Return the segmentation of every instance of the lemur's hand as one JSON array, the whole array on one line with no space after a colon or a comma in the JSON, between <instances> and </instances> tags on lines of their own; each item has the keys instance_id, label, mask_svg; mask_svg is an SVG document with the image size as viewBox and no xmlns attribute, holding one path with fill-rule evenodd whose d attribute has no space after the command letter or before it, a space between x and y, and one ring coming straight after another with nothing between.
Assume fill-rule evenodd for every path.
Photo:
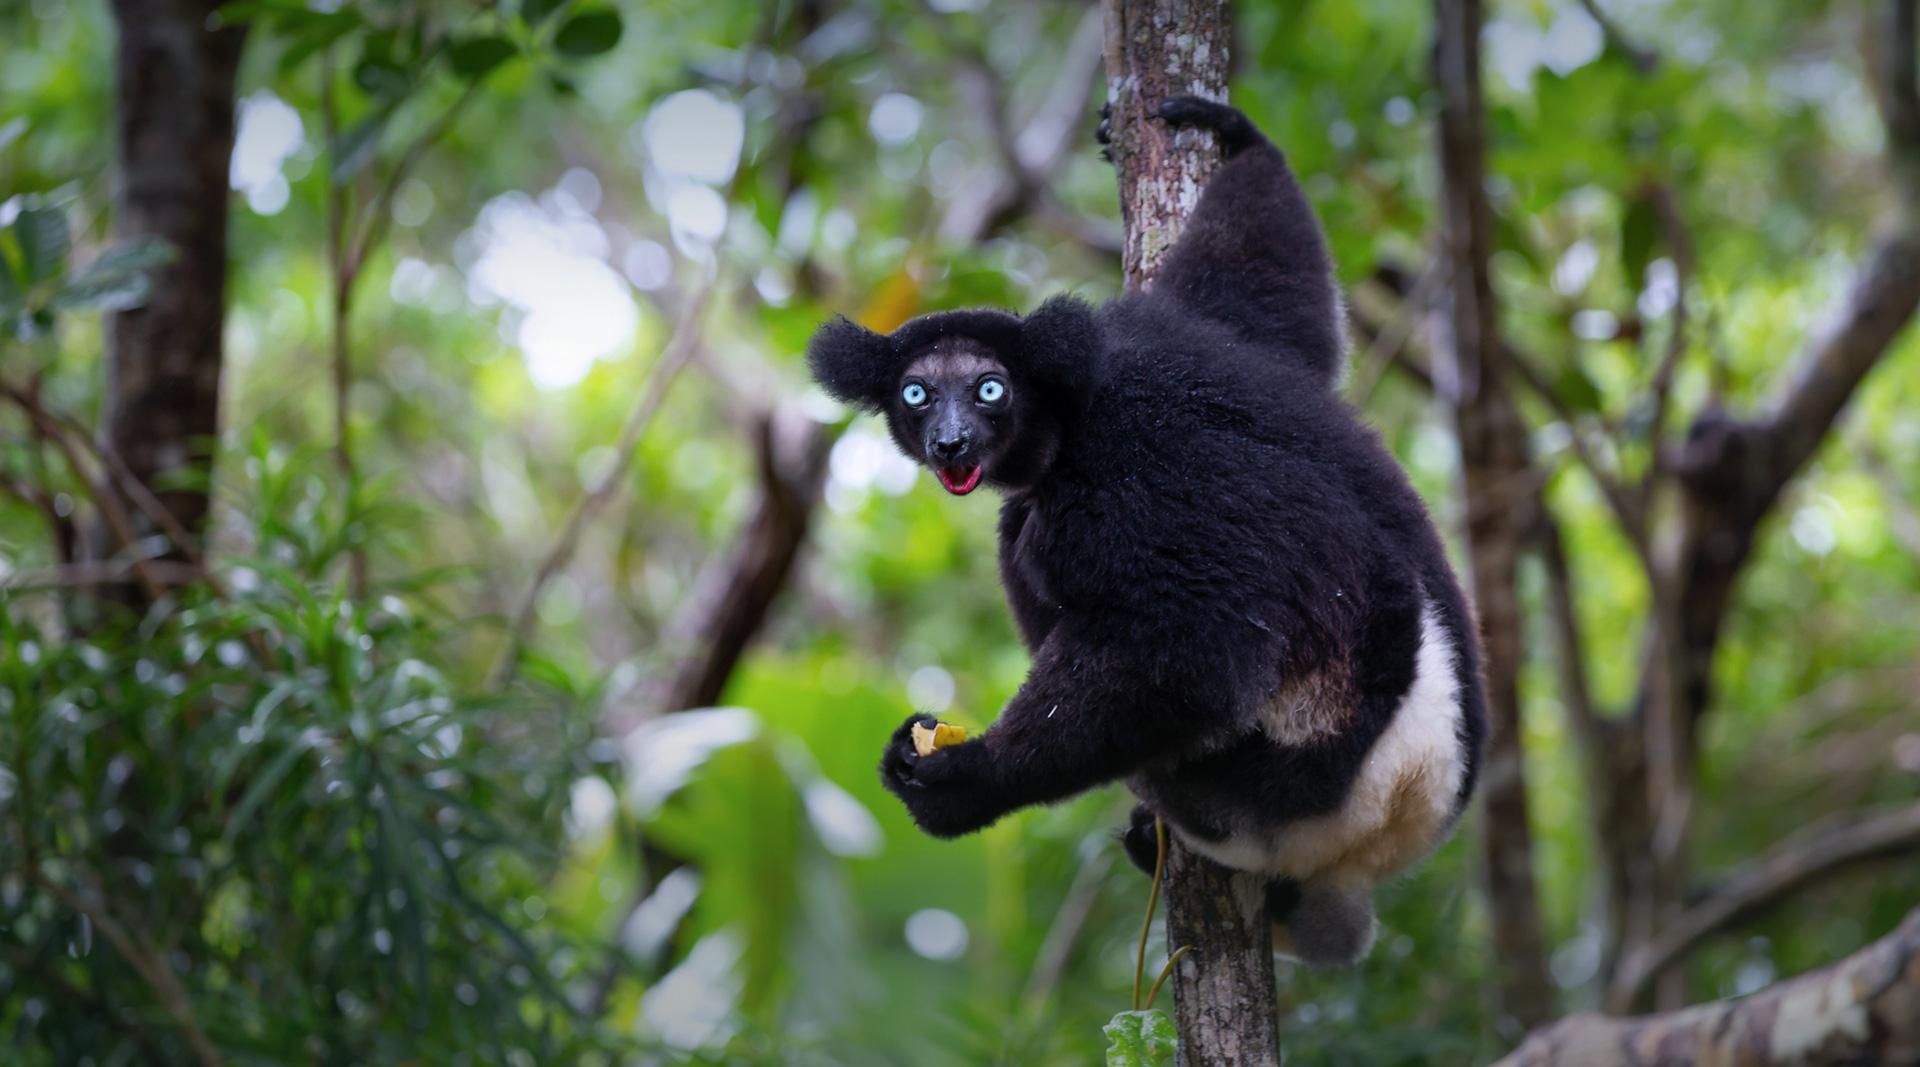
<instances>
[{"instance_id":1,"label":"lemur's hand","mask_svg":"<svg viewBox=\"0 0 1920 1067\"><path fill-rule=\"evenodd\" d=\"M1009 809L999 802L987 746L980 740L943 747L924 757L917 753L912 736L913 726L933 727L938 722L932 715L914 714L893 734L879 767L884 785L903 801L917 825L933 837L952 838L986 827Z\"/></svg>"}]
</instances>

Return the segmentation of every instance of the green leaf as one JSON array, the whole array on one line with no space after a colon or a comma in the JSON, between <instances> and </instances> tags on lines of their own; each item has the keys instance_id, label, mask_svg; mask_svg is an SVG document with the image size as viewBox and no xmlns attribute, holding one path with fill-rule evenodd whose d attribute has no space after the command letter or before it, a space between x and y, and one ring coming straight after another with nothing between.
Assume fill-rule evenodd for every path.
<instances>
[{"instance_id":1,"label":"green leaf","mask_svg":"<svg viewBox=\"0 0 1920 1067\"><path fill-rule=\"evenodd\" d=\"M377 151L380 137L394 113L394 105L388 104L371 113L340 135L330 150L332 161L330 176L334 185L343 184L351 179L372 160Z\"/></svg>"},{"instance_id":2,"label":"green leaf","mask_svg":"<svg viewBox=\"0 0 1920 1067\"><path fill-rule=\"evenodd\" d=\"M222 839L227 844L233 843L253 819L254 814L311 749L304 740L296 740L289 744L254 777L229 817Z\"/></svg>"},{"instance_id":3,"label":"green leaf","mask_svg":"<svg viewBox=\"0 0 1920 1067\"><path fill-rule=\"evenodd\" d=\"M584 58L602 54L614 48L622 37L623 25L618 13L610 9L597 9L574 14L563 23L554 38L554 47L562 54L578 58Z\"/></svg>"},{"instance_id":4,"label":"green leaf","mask_svg":"<svg viewBox=\"0 0 1920 1067\"><path fill-rule=\"evenodd\" d=\"M144 302L150 290L151 272L173 260L176 250L166 242L155 237L119 244L107 250L73 278L53 297L53 305L69 309L99 309L116 311L138 306Z\"/></svg>"},{"instance_id":5,"label":"green leaf","mask_svg":"<svg viewBox=\"0 0 1920 1067\"><path fill-rule=\"evenodd\" d=\"M6 315L22 298L22 285L16 277L13 265L4 245L0 245L0 316Z\"/></svg>"},{"instance_id":6,"label":"green leaf","mask_svg":"<svg viewBox=\"0 0 1920 1067\"><path fill-rule=\"evenodd\" d=\"M1659 227L1658 213L1649 197L1639 197L1632 202L1621 221L1621 251L1622 265L1630 290L1637 294L1645 287L1647 266L1657 239Z\"/></svg>"},{"instance_id":7,"label":"green leaf","mask_svg":"<svg viewBox=\"0 0 1920 1067\"><path fill-rule=\"evenodd\" d=\"M1591 413L1600 411L1603 405L1603 397L1598 387L1578 363L1570 359L1562 363L1554 384L1554 392L1562 402L1576 412Z\"/></svg>"},{"instance_id":8,"label":"green leaf","mask_svg":"<svg viewBox=\"0 0 1920 1067\"><path fill-rule=\"evenodd\" d=\"M363 24L357 13L353 12L350 8L328 13L304 12L298 16L282 14L275 19L289 43L278 64L280 74L291 73L308 59L333 44Z\"/></svg>"},{"instance_id":9,"label":"green leaf","mask_svg":"<svg viewBox=\"0 0 1920 1067\"><path fill-rule=\"evenodd\" d=\"M521 0L519 7L519 14L522 21L529 26L534 26L543 21L564 5L568 0Z\"/></svg>"},{"instance_id":10,"label":"green leaf","mask_svg":"<svg viewBox=\"0 0 1920 1067\"><path fill-rule=\"evenodd\" d=\"M1108 1039L1106 1067L1173 1067L1177 1053L1177 1036L1173 1022L1163 1010L1154 1009L1143 1011L1127 1011L1116 1014L1103 1028L1103 1033Z\"/></svg>"},{"instance_id":11,"label":"green leaf","mask_svg":"<svg viewBox=\"0 0 1920 1067\"><path fill-rule=\"evenodd\" d=\"M503 37L487 36L463 40L453 45L450 54L451 65L455 73L463 77L476 81L486 76L499 66L517 55L519 51L514 44Z\"/></svg>"},{"instance_id":12,"label":"green leaf","mask_svg":"<svg viewBox=\"0 0 1920 1067\"><path fill-rule=\"evenodd\" d=\"M28 131L31 125L28 119L23 116L17 116L12 119L0 123L0 150L4 150L9 147Z\"/></svg>"},{"instance_id":13,"label":"green leaf","mask_svg":"<svg viewBox=\"0 0 1920 1067\"><path fill-rule=\"evenodd\" d=\"M37 206L24 209L14 223L15 236L21 250L24 280L27 285L57 277L63 273L69 246L67 223L64 214L55 208Z\"/></svg>"},{"instance_id":14,"label":"green leaf","mask_svg":"<svg viewBox=\"0 0 1920 1067\"><path fill-rule=\"evenodd\" d=\"M353 80L358 87L370 96L383 97L396 97L404 95L411 84L411 79L406 69L390 60L370 55L359 60L353 71Z\"/></svg>"},{"instance_id":15,"label":"green leaf","mask_svg":"<svg viewBox=\"0 0 1920 1067\"><path fill-rule=\"evenodd\" d=\"M557 95L564 97L576 97L580 94L577 84L570 78L558 72L548 72L547 79L550 86Z\"/></svg>"}]
</instances>

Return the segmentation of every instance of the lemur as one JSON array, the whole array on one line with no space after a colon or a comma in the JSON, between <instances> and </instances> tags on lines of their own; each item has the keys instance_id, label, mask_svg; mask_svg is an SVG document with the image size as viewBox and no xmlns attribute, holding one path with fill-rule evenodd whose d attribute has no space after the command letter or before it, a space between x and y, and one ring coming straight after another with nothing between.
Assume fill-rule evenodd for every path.
<instances>
[{"instance_id":1,"label":"lemur","mask_svg":"<svg viewBox=\"0 0 1920 1067\"><path fill-rule=\"evenodd\" d=\"M1395 459L1334 390L1344 353L1341 305L1324 236L1281 152L1237 109L1186 95L1159 104L1160 120L1213 130L1226 156L1149 288L1098 307L1056 296L1025 317L993 309L926 314L883 336L841 318L822 326L808 349L811 371L833 397L884 416L895 443L958 496L987 484L1002 492L998 566L1032 665L1029 677L981 737L920 756L909 734L932 717L912 715L886 746L881 775L924 831L945 838L977 831L1010 812L1123 779L1140 802L1124 838L1130 857L1151 869L1156 816L1189 848L1228 866L1266 876L1278 950L1314 965L1348 964L1365 956L1374 938L1373 886L1423 858L1449 834L1473 790L1486 726L1474 621L1429 515Z\"/></svg>"}]
</instances>

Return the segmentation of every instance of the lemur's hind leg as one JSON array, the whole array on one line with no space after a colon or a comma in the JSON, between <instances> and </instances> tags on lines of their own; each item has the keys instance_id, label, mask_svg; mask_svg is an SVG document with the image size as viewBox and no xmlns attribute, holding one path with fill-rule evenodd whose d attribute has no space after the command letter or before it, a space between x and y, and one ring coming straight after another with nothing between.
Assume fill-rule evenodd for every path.
<instances>
[{"instance_id":1,"label":"lemur's hind leg","mask_svg":"<svg viewBox=\"0 0 1920 1067\"><path fill-rule=\"evenodd\" d=\"M1228 105L1189 95L1164 98L1157 109L1157 116L1175 126L1197 126L1214 131L1227 157L1231 158L1248 147L1266 143L1267 139L1242 112Z\"/></svg>"},{"instance_id":2,"label":"lemur's hind leg","mask_svg":"<svg viewBox=\"0 0 1920 1067\"><path fill-rule=\"evenodd\" d=\"M1192 126L1214 131L1227 160L1210 178L1178 241L1162 260L1154 287L1203 315L1230 326L1254 343L1283 348L1329 383L1337 376L1343 355L1345 325L1326 242L1311 207L1281 153L1242 112L1226 105L1190 95L1162 99L1156 114L1173 127Z\"/></svg>"},{"instance_id":3,"label":"lemur's hind leg","mask_svg":"<svg viewBox=\"0 0 1920 1067\"><path fill-rule=\"evenodd\" d=\"M1273 922L1274 951L1314 967L1336 967L1354 964L1368 955L1376 937L1376 925L1371 893L1371 884L1317 879L1300 882L1281 880L1270 884L1267 903Z\"/></svg>"}]
</instances>

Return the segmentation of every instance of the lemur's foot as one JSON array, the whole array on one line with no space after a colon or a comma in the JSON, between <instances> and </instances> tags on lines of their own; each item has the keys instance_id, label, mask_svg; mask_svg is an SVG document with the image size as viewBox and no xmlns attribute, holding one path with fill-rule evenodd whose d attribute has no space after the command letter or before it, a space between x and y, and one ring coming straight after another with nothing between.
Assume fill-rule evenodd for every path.
<instances>
[{"instance_id":1,"label":"lemur's foot","mask_svg":"<svg viewBox=\"0 0 1920 1067\"><path fill-rule=\"evenodd\" d=\"M1139 804L1133 809L1128 827L1121 832L1121 840L1129 860L1144 873L1151 877L1155 869L1158 853L1154 813L1143 804Z\"/></svg>"},{"instance_id":2,"label":"lemur's foot","mask_svg":"<svg viewBox=\"0 0 1920 1067\"><path fill-rule=\"evenodd\" d=\"M1101 146L1101 157L1108 162L1112 162L1111 138L1112 134L1111 119L1111 101L1102 104L1100 111L1100 117L1095 130L1095 139Z\"/></svg>"},{"instance_id":3,"label":"lemur's foot","mask_svg":"<svg viewBox=\"0 0 1920 1067\"><path fill-rule=\"evenodd\" d=\"M1229 157L1263 140L1263 136L1242 112L1228 105L1192 95L1182 95L1163 98L1156 110L1157 116L1174 126L1196 126L1214 131Z\"/></svg>"}]
</instances>

